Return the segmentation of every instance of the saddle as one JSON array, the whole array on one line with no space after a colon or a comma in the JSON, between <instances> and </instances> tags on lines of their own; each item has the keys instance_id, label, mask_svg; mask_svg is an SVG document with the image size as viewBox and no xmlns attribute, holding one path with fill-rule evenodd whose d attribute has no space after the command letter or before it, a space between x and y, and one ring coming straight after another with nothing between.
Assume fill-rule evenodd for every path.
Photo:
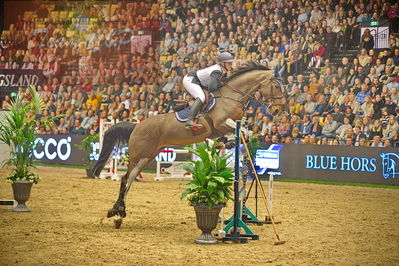
<instances>
[{"instance_id":1,"label":"saddle","mask_svg":"<svg viewBox=\"0 0 399 266\"><path fill-rule=\"evenodd\" d=\"M172 109L176 112L180 111L188 107L190 103L191 99L190 101L184 100L174 100L174 104L172 105ZM213 98L214 96L214 95L206 90L204 89L202 89L203 92L205 96L205 101L203 104L201 112L206 108L212 96Z\"/></svg>"},{"instance_id":2,"label":"saddle","mask_svg":"<svg viewBox=\"0 0 399 266\"><path fill-rule=\"evenodd\" d=\"M172 108L175 112L176 119L180 122L182 122L182 123L187 121L190 114L190 101L184 101L186 100L182 101L177 101L173 102L175 103L172 107ZM215 105L216 101L214 94L209 92L205 90L203 90L203 91L205 95L205 103L204 103L200 112L199 115L204 114L212 110Z\"/></svg>"}]
</instances>

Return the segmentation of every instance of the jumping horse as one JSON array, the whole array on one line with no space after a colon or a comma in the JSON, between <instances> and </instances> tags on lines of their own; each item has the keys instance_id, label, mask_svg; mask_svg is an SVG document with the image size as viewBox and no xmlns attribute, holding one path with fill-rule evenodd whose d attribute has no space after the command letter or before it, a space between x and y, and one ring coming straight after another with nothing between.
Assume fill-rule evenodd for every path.
<instances>
[{"instance_id":1,"label":"jumping horse","mask_svg":"<svg viewBox=\"0 0 399 266\"><path fill-rule=\"evenodd\" d=\"M254 94L259 91L270 110L281 109L285 95L279 81L273 77L273 72L264 66L251 62L249 62L239 68L226 79L220 89L214 93L216 99L216 103L213 109L199 117L198 122L203 126L194 131L185 127L184 123L178 122L173 112L151 117L138 124L126 122L118 124L108 130L104 139L104 145L99 159L93 167L93 172L95 176L99 175L107 159L111 154L113 146L121 142L128 142L129 163L127 173L122 177L120 187L119 196L113 207L108 212L107 217L119 216L114 225L118 228L122 223L122 218L126 217L126 198L132 183L140 173L164 147L175 145L187 145L203 141L208 138L213 139L235 131L235 125L234 121L242 119L246 108L250 100L255 99ZM106 143L108 138L110 142Z\"/></svg>"}]
</instances>

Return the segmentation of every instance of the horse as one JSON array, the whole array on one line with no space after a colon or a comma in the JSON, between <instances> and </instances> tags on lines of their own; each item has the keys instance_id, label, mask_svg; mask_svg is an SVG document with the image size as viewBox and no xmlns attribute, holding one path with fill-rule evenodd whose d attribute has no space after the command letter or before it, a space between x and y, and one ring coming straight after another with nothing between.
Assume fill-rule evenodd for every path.
<instances>
[{"instance_id":1,"label":"horse","mask_svg":"<svg viewBox=\"0 0 399 266\"><path fill-rule=\"evenodd\" d=\"M267 107L274 112L282 109L285 96L280 83L273 75L273 71L264 66L250 61L233 72L231 76L225 79L220 89L213 93L217 103L212 109L199 117L198 121L202 126L196 130L186 128L184 123L177 121L173 112L151 117L137 124L127 122L118 124L109 129L105 135L103 148L98 162L94 165L93 170L94 175L98 176L104 166L105 162L111 153L114 145L128 140L128 147L129 163L127 173L122 177L118 198L113 206L107 213L108 218L115 216L120 217L115 221L115 225L118 229L122 222L122 218L126 217L126 198L132 183L140 173L164 147L175 145L187 145L201 142L208 138L213 139L233 132L235 128L235 120L240 120L244 115L245 110L250 100L255 99L254 95L258 90L266 103ZM108 139L110 143L105 143Z\"/></svg>"}]
</instances>

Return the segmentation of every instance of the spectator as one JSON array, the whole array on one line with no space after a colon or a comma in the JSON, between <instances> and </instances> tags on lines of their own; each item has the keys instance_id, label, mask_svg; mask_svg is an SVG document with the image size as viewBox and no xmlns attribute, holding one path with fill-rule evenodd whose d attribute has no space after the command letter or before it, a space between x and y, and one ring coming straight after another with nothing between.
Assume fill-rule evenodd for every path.
<instances>
[{"instance_id":1,"label":"spectator","mask_svg":"<svg viewBox=\"0 0 399 266\"><path fill-rule=\"evenodd\" d=\"M374 120L373 126L370 131L369 138L369 140L373 140L375 136L379 136L381 138L383 137L383 133L381 125L379 120Z\"/></svg>"},{"instance_id":2,"label":"spectator","mask_svg":"<svg viewBox=\"0 0 399 266\"><path fill-rule=\"evenodd\" d=\"M95 118L93 110L89 110L87 115L83 120L81 126L84 127L82 128L86 130L88 129L93 125Z\"/></svg>"},{"instance_id":3,"label":"spectator","mask_svg":"<svg viewBox=\"0 0 399 266\"><path fill-rule=\"evenodd\" d=\"M320 124L319 123L319 117L314 116L312 119L312 122L310 126L310 134L314 136L320 136L322 132L322 128Z\"/></svg>"},{"instance_id":4,"label":"spectator","mask_svg":"<svg viewBox=\"0 0 399 266\"><path fill-rule=\"evenodd\" d=\"M393 148L394 147L399 147L399 141L398 130L395 130L391 132L391 135L390 140Z\"/></svg>"},{"instance_id":5,"label":"spectator","mask_svg":"<svg viewBox=\"0 0 399 266\"><path fill-rule=\"evenodd\" d=\"M322 130L322 136L319 137L335 138L335 131L336 131L338 127L338 123L337 122L333 120L333 118L332 114L327 114L325 123Z\"/></svg>"},{"instance_id":6,"label":"spectator","mask_svg":"<svg viewBox=\"0 0 399 266\"><path fill-rule=\"evenodd\" d=\"M382 144L380 136L376 135L373 138L370 146L373 147L383 147L383 144Z\"/></svg>"},{"instance_id":7,"label":"spectator","mask_svg":"<svg viewBox=\"0 0 399 266\"><path fill-rule=\"evenodd\" d=\"M368 91L367 85L366 84L362 84L361 86L361 90L356 95L356 101L361 105L365 103L366 102L365 98L371 95L370 94Z\"/></svg>"},{"instance_id":8,"label":"spectator","mask_svg":"<svg viewBox=\"0 0 399 266\"><path fill-rule=\"evenodd\" d=\"M374 38L371 34L369 29L366 29L363 34L362 37L362 47L366 49L368 51L374 48Z\"/></svg>"},{"instance_id":9,"label":"spectator","mask_svg":"<svg viewBox=\"0 0 399 266\"><path fill-rule=\"evenodd\" d=\"M81 123L79 119L76 119L74 123L74 127L72 129L71 134L82 135L84 135L85 132L84 131L83 126L82 128Z\"/></svg>"},{"instance_id":10,"label":"spectator","mask_svg":"<svg viewBox=\"0 0 399 266\"><path fill-rule=\"evenodd\" d=\"M95 92L91 92L88 99L87 98L86 105L91 107L91 110L97 110L95 109L99 107L99 102L95 94Z\"/></svg>"}]
</instances>

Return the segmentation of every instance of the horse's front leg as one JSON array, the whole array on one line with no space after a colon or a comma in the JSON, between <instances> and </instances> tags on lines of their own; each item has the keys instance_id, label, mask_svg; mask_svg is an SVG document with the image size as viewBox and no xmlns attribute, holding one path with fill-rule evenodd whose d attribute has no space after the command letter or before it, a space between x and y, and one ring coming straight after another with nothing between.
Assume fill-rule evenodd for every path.
<instances>
[{"instance_id":1,"label":"horse's front leg","mask_svg":"<svg viewBox=\"0 0 399 266\"><path fill-rule=\"evenodd\" d=\"M224 123L225 125L233 130L237 129L236 128L236 122L230 118L227 118ZM250 138L252 135L252 134L249 130L244 127L241 127L241 131L244 135L246 139Z\"/></svg>"}]
</instances>

